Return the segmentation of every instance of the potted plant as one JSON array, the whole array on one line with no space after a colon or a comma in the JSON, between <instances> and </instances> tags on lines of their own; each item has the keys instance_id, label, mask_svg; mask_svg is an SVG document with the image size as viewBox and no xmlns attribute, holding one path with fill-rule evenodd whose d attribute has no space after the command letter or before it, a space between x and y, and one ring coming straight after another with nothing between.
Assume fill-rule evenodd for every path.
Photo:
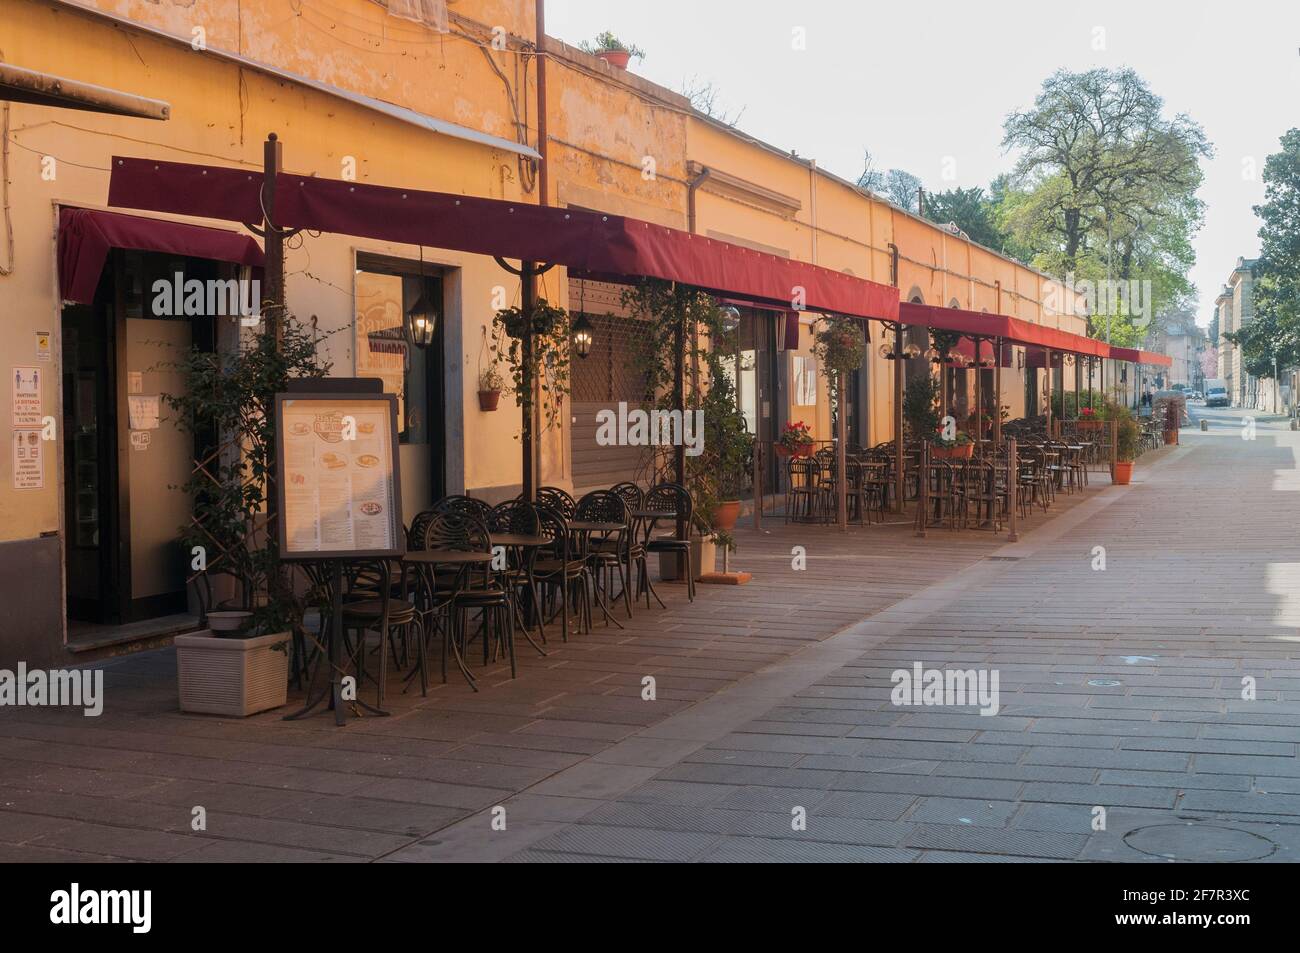
<instances>
[{"instance_id":1,"label":"potted plant","mask_svg":"<svg viewBox=\"0 0 1300 953\"><path fill-rule=\"evenodd\" d=\"M1139 452L1139 427L1128 408L1119 403L1108 408L1108 416L1116 425L1116 461L1114 465L1113 483L1117 485L1129 485L1131 479L1134 463Z\"/></svg>"},{"instance_id":2,"label":"potted plant","mask_svg":"<svg viewBox=\"0 0 1300 953\"><path fill-rule=\"evenodd\" d=\"M525 317L521 308L513 307L498 311L493 320L494 339L490 349L496 362L504 362L510 367L512 388L530 419L534 400L539 400L545 429L562 426L562 407L569 390L570 374L570 315L564 309L550 305L545 299L539 299L532 309L532 360L525 360L522 343L525 327Z\"/></svg>"},{"instance_id":3,"label":"potted plant","mask_svg":"<svg viewBox=\"0 0 1300 953\"><path fill-rule=\"evenodd\" d=\"M1094 409L1090 407L1080 407L1077 425L1080 431L1093 431L1100 430L1104 425Z\"/></svg>"},{"instance_id":4,"label":"potted plant","mask_svg":"<svg viewBox=\"0 0 1300 953\"><path fill-rule=\"evenodd\" d=\"M807 425L801 421L795 421L786 424L775 446L776 455L783 458L798 457L807 457L812 455L815 442Z\"/></svg>"},{"instance_id":5,"label":"potted plant","mask_svg":"<svg viewBox=\"0 0 1300 953\"><path fill-rule=\"evenodd\" d=\"M597 56L612 66L621 69L626 69L631 58L644 59L644 51L635 46L627 46L610 31L602 31L596 38L594 42L585 41L580 44L580 48L585 52Z\"/></svg>"},{"instance_id":6,"label":"potted plant","mask_svg":"<svg viewBox=\"0 0 1300 953\"><path fill-rule=\"evenodd\" d=\"M973 456L974 442L967 432L960 430L956 430L949 436L945 436L944 428L941 424L935 430L930 439L931 447L931 456L935 459L969 459Z\"/></svg>"},{"instance_id":7,"label":"potted plant","mask_svg":"<svg viewBox=\"0 0 1300 953\"><path fill-rule=\"evenodd\" d=\"M325 376L331 366L319 357L320 335L288 315L279 321L279 342L271 321L265 321L237 349L210 352L195 348L174 364L185 384L178 394L163 395L180 429L193 435L203 460L182 488L192 500L192 520L179 532L186 554L193 554L195 572L190 581L205 588L213 576L233 575L242 587L241 607L223 615L221 611L207 613L210 630L175 637L180 705L183 711L242 716L282 706L287 700L288 644L302 623L303 603L283 576L276 540L265 531L265 513L270 503L268 479L275 462L274 398L294 378Z\"/></svg>"},{"instance_id":8,"label":"potted plant","mask_svg":"<svg viewBox=\"0 0 1300 953\"><path fill-rule=\"evenodd\" d=\"M492 412L497 410L501 394L503 384L501 376L494 362L484 370L480 372L478 384L478 398L480 410L484 412Z\"/></svg>"}]
</instances>

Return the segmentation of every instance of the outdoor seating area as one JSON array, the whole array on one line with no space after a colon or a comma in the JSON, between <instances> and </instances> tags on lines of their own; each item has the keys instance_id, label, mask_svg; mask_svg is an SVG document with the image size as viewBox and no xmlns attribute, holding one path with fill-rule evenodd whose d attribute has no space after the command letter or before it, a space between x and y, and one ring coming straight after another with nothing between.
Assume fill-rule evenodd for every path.
<instances>
[{"instance_id":1,"label":"outdoor seating area","mask_svg":"<svg viewBox=\"0 0 1300 953\"><path fill-rule=\"evenodd\" d=\"M435 659L442 683L454 669L475 693L480 683L472 667L508 661L512 678L518 675L518 650L530 650L543 659L557 634L560 642L591 633L596 625L618 631L639 612L666 607L655 587L649 564L651 554L675 555L683 561L687 599L696 598L690 545L677 538L678 521L690 526L694 509L691 494L677 483L659 483L646 490L626 482L575 497L559 487L538 487L536 503L519 497L494 506L468 495L448 495L414 517L406 529L406 552L398 558L349 560L337 577L311 562L299 564L308 588L306 602L318 608L319 626L294 642L293 679L306 693L306 704L290 720L305 716L328 698L328 667L336 664L357 680L357 703L372 714L384 715L389 663L401 675L403 695L417 687L427 697ZM336 577L342 581L340 631L330 623ZM361 699L362 690L372 692L373 703Z\"/></svg>"}]
</instances>

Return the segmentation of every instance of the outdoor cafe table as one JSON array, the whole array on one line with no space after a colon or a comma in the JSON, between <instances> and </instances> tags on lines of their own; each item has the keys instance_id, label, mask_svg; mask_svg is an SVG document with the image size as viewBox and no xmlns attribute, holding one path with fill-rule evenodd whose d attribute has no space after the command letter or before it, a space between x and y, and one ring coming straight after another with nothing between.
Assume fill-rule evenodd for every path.
<instances>
[{"instance_id":1,"label":"outdoor cafe table","mask_svg":"<svg viewBox=\"0 0 1300 953\"><path fill-rule=\"evenodd\" d=\"M490 541L494 548L499 546L531 551L547 546L554 541L550 538L540 535L499 532L490 532ZM527 578L530 592L535 600L537 589L533 568L533 560L521 560L520 564L525 566L524 572ZM523 625L523 630L526 639L543 658L547 653L533 639L529 633L527 625ZM537 610L536 615L539 632L545 641L545 637L541 611Z\"/></svg>"},{"instance_id":2,"label":"outdoor cafe table","mask_svg":"<svg viewBox=\"0 0 1300 953\"><path fill-rule=\"evenodd\" d=\"M463 568L475 565L490 564L493 558L492 552L445 549L436 549L409 551L401 558L403 563L427 570L425 581L431 593L434 587L433 569L438 566L454 566ZM471 687L477 692L476 677L466 666L455 639L449 638L456 664Z\"/></svg>"}]
</instances>

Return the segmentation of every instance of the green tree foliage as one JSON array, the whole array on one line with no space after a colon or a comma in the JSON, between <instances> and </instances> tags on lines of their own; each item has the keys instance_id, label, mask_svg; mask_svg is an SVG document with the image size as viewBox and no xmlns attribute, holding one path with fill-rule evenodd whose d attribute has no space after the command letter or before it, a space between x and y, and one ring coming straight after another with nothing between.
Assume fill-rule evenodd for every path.
<instances>
[{"instance_id":1,"label":"green tree foliage","mask_svg":"<svg viewBox=\"0 0 1300 953\"><path fill-rule=\"evenodd\" d=\"M1261 257L1255 268L1254 320L1241 330L1224 336L1241 347L1247 371L1257 377L1273 378L1275 359L1279 368L1300 363L1300 204L1300 129L1291 129L1281 139L1281 151L1268 157L1264 168L1265 202L1253 208L1260 220Z\"/></svg>"},{"instance_id":2,"label":"green tree foliage","mask_svg":"<svg viewBox=\"0 0 1300 953\"><path fill-rule=\"evenodd\" d=\"M1003 251L1008 236L998 224L996 203L979 187L965 189L959 188L926 195L924 214L926 218L941 225L954 224L974 242L999 252Z\"/></svg>"}]
</instances>

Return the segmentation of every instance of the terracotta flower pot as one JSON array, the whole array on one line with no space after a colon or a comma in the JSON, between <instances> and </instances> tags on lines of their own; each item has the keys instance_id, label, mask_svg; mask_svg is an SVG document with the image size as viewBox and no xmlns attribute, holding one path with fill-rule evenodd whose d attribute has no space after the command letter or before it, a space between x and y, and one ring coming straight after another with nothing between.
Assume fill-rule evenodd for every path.
<instances>
[{"instance_id":1,"label":"terracotta flower pot","mask_svg":"<svg viewBox=\"0 0 1300 953\"><path fill-rule=\"evenodd\" d=\"M956 459L971 459L973 455L974 444L969 443L963 445L948 447L938 446L934 446L931 451L932 458L945 460Z\"/></svg>"},{"instance_id":2,"label":"terracotta flower pot","mask_svg":"<svg viewBox=\"0 0 1300 953\"><path fill-rule=\"evenodd\" d=\"M799 458L803 458L810 457L813 452L813 444L802 445L794 449L781 444L776 444L775 449L776 455L783 459L792 457Z\"/></svg>"},{"instance_id":3,"label":"terracotta flower pot","mask_svg":"<svg viewBox=\"0 0 1300 953\"><path fill-rule=\"evenodd\" d=\"M715 511L710 527L715 530L729 531L734 528L739 516L741 503L738 499L720 503Z\"/></svg>"},{"instance_id":4,"label":"terracotta flower pot","mask_svg":"<svg viewBox=\"0 0 1300 953\"><path fill-rule=\"evenodd\" d=\"M478 396L480 410L484 412L497 411L501 393L499 390L486 391L480 390Z\"/></svg>"},{"instance_id":5,"label":"terracotta flower pot","mask_svg":"<svg viewBox=\"0 0 1300 953\"><path fill-rule=\"evenodd\" d=\"M1131 478L1134 464L1133 461L1116 461L1113 466L1113 478L1112 482L1116 485L1129 485Z\"/></svg>"},{"instance_id":6,"label":"terracotta flower pot","mask_svg":"<svg viewBox=\"0 0 1300 953\"><path fill-rule=\"evenodd\" d=\"M630 59L630 52L625 50L605 50L597 53L596 55L612 66L621 69L626 69Z\"/></svg>"}]
</instances>

